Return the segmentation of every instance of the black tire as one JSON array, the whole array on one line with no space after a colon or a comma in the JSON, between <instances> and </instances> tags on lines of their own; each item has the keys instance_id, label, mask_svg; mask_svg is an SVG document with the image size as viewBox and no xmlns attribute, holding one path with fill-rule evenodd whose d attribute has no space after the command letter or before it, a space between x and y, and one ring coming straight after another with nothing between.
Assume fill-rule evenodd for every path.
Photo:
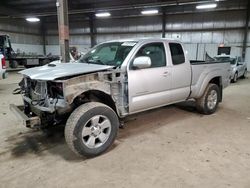
<instances>
[{"instance_id":1,"label":"black tire","mask_svg":"<svg viewBox=\"0 0 250 188\"><path fill-rule=\"evenodd\" d=\"M25 63L24 67L28 69L28 68L32 68L34 66L30 65L26 65Z\"/></svg>"},{"instance_id":2,"label":"black tire","mask_svg":"<svg viewBox=\"0 0 250 188\"><path fill-rule=\"evenodd\" d=\"M45 60L41 60L39 63L39 66L43 66L51 62L47 59L43 59Z\"/></svg>"},{"instance_id":3,"label":"black tire","mask_svg":"<svg viewBox=\"0 0 250 188\"><path fill-rule=\"evenodd\" d=\"M17 68L18 66L18 62L16 60L12 60L10 63L10 67L13 68Z\"/></svg>"},{"instance_id":4,"label":"black tire","mask_svg":"<svg viewBox=\"0 0 250 188\"><path fill-rule=\"evenodd\" d=\"M119 126L119 121L118 117L114 111L108 106L101 103L95 102L90 102L82 105L75 109L70 116L67 121L65 129L65 136L66 142L69 147L72 151L78 155L88 157L94 157L99 155L103 153L111 146L115 139L117 135ZM87 138L83 136L83 129L88 128L91 132L93 127L92 125L92 119L98 116L105 117L105 121L108 120L110 124L110 129L108 130L109 134L106 138L106 141L102 143L98 136L96 139L97 135L93 135L94 133L89 134L87 140L94 138L95 139L94 143L101 142L99 147L93 148L88 147L88 141L84 140ZM99 133L99 135L104 133L104 129ZM99 125L100 118L98 124Z\"/></svg>"},{"instance_id":5,"label":"black tire","mask_svg":"<svg viewBox=\"0 0 250 188\"><path fill-rule=\"evenodd\" d=\"M244 80L247 76L247 70L246 68L242 77Z\"/></svg>"},{"instance_id":6,"label":"black tire","mask_svg":"<svg viewBox=\"0 0 250 188\"><path fill-rule=\"evenodd\" d=\"M236 72L233 77L232 79L232 83L236 83L238 79L238 73Z\"/></svg>"},{"instance_id":7,"label":"black tire","mask_svg":"<svg viewBox=\"0 0 250 188\"><path fill-rule=\"evenodd\" d=\"M196 107L199 112L206 115L209 115L215 112L217 109L220 97L220 92L219 87L215 84L209 84L206 89L204 93L200 98L196 100ZM211 108L210 103L209 99L210 94L212 94L212 92L214 93L215 91L216 95L216 102L214 101L215 104Z\"/></svg>"}]
</instances>

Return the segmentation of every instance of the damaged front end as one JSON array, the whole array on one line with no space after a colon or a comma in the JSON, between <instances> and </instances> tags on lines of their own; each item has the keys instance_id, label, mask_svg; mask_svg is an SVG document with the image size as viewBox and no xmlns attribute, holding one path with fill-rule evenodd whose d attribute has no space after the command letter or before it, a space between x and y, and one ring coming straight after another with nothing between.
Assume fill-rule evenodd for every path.
<instances>
[{"instance_id":1,"label":"damaged front end","mask_svg":"<svg viewBox=\"0 0 250 188\"><path fill-rule=\"evenodd\" d=\"M60 117L69 111L70 111L70 105L66 104L63 94L63 83L58 81L53 81L33 80L28 77L24 77L19 84L20 89L20 93L22 94L24 105L22 106L16 106L12 104L10 107L12 111L14 111L23 121L26 127L34 128L35 127L45 127L52 124L56 124L60 123L64 118Z\"/></svg>"},{"instance_id":2,"label":"damaged front end","mask_svg":"<svg viewBox=\"0 0 250 188\"><path fill-rule=\"evenodd\" d=\"M24 122L25 126L33 128L34 127L38 127L42 128L48 126L65 122L72 111L83 103L94 101L103 103L111 107L115 111L119 117L125 117L128 113L128 100L127 79L126 75L119 70L107 70L105 71L95 72L93 73L74 76L62 77L51 80L42 80L32 79L28 76L24 75L23 79L19 84L21 94L22 94L24 105L18 107L12 104L10 107Z\"/></svg>"}]
</instances>

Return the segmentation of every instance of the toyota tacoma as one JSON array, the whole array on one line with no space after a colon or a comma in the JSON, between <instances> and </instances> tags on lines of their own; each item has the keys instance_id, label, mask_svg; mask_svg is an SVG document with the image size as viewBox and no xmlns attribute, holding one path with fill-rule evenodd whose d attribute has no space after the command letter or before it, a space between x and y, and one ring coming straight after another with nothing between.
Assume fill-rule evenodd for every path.
<instances>
[{"instance_id":1,"label":"toyota tacoma","mask_svg":"<svg viewBox=\"0 0 250 188\"><path fill-rule=\"evenodd\" d=\"M11 110L17 114L22 120L26 127L32 128L37 127L41 128L59 124L65 123L65 136L66 142L73 152L81 156L93 157L101 154L107 150L112 144L116 138L121 121L126 116L151 109L191 99L196 101L197 110L203 114L211 114L215 112L218 105L222 100L223 89L229 85L230 81L230 63L227 62L221 63L214 61L189 61L183 47L182 43L174 40L166 39L130 39L126 40L119 40L102 43L96 46L74 63L52 63L39 67L27 69L20 72L23 76L22 80L19 84L24 104L23 106L10 105Z\"/></svg>"}]
</instances>

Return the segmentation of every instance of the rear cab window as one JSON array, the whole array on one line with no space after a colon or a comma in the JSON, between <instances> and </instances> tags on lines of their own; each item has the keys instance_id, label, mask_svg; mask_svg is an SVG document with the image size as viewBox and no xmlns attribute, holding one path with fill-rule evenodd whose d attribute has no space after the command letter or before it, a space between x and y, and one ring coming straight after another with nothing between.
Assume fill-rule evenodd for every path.
<instances>
[{"instance_id":1,"label":"rear cab window","mask_svg":"<svg viewBox=\"0 0 250 188\"><path fill-rule=\"evenodd\" d=\"M183 49L181 45L182 44L176 43L169 43L170 50L171 54L172 60L173 65L178 65L184 63L185 63L185 57Z\"/></svg>"}]
</instances>

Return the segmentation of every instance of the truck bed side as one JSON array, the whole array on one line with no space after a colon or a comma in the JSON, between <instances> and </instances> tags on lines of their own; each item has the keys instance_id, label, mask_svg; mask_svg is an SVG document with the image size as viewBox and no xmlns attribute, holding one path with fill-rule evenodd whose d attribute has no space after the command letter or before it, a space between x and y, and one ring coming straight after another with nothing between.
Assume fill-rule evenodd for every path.
<instances>
[{"instance_id":1,"label":"truck bed side","mask_svg":"<svg viewBox=\"0 0 250 188\"><path fill-rule=\"evenodd\" d=\"M215 78L219 78L221 86L224 88L228 86L230 82L230 63L225 62L225 63L212 62L192 61L191 60L192 74L191 92L192 91L190 98L197 98L201 97L210 81Z\"/></svg>"}]
</instances>

